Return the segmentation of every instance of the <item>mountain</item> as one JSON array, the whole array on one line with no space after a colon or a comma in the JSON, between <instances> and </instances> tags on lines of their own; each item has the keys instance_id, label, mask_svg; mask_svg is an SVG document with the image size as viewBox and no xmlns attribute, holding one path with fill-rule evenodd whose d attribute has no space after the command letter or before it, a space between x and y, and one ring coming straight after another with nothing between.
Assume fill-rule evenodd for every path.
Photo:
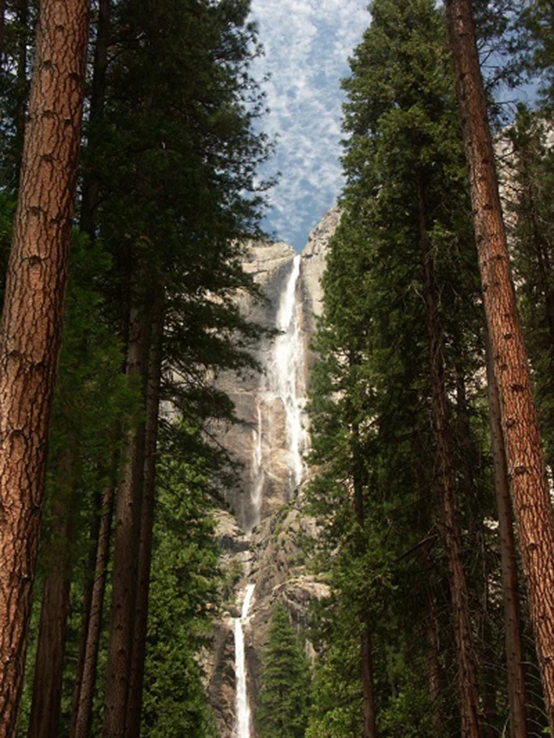
<instances>
[{"instance_id":1,"label":"mountain","mask_svg":"<svg viewBox=\"0 0 554 738\"><path fill-rule=\"evenodd\" d=\"M235 426L215 429L218 440L242 465L239 486L223 492L229 509L219 513L219 537L224 553L224 565L230 585L231 596L227 609L217 626L213 651L206 658L208 689L222 738L255 738L255 728L249 715L254 715L259 684L262 651L267 639L268 624L276 601L280 600L290 613L297 628L305 628L309 602L326 594L327 588L307 571L300 543L303 534L313 535L314 523L303 510L303 486L310 472L305 459L309 446L309 426L306 410L307 389L314 356L310 346L322 302L321 277L325 268L326 248L340 218L338 208L328 212L309 236L306 246L299 256L285 243L251 243L243 268L254 276L263 298L256 301L244 295L237 297L243 314L270 330L253 352L263 371L239 378L231 374L220 378L219 384L234 401L239 421ZM246 597L251 601L239 617Z\"/></svg>"}]
</instances>

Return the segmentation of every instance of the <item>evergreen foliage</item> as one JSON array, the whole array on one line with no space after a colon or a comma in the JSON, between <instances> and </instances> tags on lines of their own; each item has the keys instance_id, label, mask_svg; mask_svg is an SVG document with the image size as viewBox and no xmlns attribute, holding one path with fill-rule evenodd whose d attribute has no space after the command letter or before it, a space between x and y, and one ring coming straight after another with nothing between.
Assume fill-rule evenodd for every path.
<instances>
[{"instance_id":1,"label":"evergreen foliage","mask_svg":"<svg viewBox=\"0 0 554 738\"><path fill-rule=\"evenodd\" d=\"M215 524L209 513L214 501L209 495L208 469L209 461L199 456L190 458L186 441L195 434L181 422L177 428L182 454L176 454L174 443L168 449L168 438L162 441L159 475L150 601L142 735L154 738L188 735L208 738L217 735L205 692L202 672L198 662L198 654L211 646L211 620L217 612L220 594L219 552L214 536Z\"/></svg>"},{"instance_id":2,"label":"evergreen foliage","mask_svg":"<svg viewBox=\"0 0 554 738\"><path fill-rule=\"evenodd\" d=\"M316 344L321 357L312 377L313 462L320 466L310 490L311 504L323 531L319 567L328 575L334 593L320 615L321 663L316 681L316 704L308 735L343 736L362 733L361 638L365 630L371 632L377 730L385 735L421 735L455 733L458 719L454 636L447 616L449 576L444 547L437 436L433 429L428 300L435 299L444 384L448 400L446 429L461 529L462 555L469 575L469 606L475 634L486 729L502 730L506 705L490 640L501 636L501 622L491 618L498 545L486 522L494 513L482 377L484 356L480 294L461 136L443 14L428 0L375 0L371 7L372 21L351 61L352 76L344 82L348 97L344 109L346 185L342 196L342 221L331 243L324 281L324 312ZM430 247L427 257L421 252L422 217ZM431 295L424 276L425 259L432 265Z\"/></svg>"},{"instance_id":3,"label":"evergreen foliage","mask_svg":"<svg viewBox=\"0 0 554 738\"><path fill-rule=\"evenodd\" d=\"M303 738L306 729L310 699L310 683L311 679L310 668L304 649L290 621L290 617L282 604L278 602L274 610L270 624L268 643L263 655L263 664L257 721L261 738Z\"/></svg>"}]
</instances>

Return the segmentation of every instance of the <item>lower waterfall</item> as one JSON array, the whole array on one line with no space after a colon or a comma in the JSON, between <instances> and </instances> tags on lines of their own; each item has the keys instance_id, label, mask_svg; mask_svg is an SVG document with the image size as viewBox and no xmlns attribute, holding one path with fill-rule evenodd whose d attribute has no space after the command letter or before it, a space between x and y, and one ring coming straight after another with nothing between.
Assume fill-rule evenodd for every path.
<instances>
[{"instance_id":1,"label":"lower waterfall","mask_svg":"<svg viewBox=\"0 0 554 738\"><path fill-rule=\"evenodd\" d=\"M255 586L252 582L246 588L240 616L235 619L235 661L236 683L236 738L250 738L250 710L248 696L244 636L244 632L243 628L247 621L251 602Z\"/></svg>"}]
</instances>

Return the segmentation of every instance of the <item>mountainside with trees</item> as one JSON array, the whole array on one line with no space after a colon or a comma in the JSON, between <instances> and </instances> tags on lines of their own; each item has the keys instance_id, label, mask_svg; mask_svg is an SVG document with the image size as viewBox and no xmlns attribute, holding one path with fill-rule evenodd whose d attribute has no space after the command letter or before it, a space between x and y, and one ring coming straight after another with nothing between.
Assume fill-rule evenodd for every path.
<instances>
[{"instance_id":1,"label":"mountainside with trees","mask_svg":"<svg viewBox=\"0 0 554 738\"><path fill-rule=\"evenodd\" d=\"M344 188L338 204L311 237L302 259L284 244L269 246L260 227L268 186L257 174L273 147L259 127L265 100L249 69L260 49L249 0L1 0L0 5L0 292L4 310L0 330L0 738L187 737L426 738L529 738L554 732L554 523L551 494L554 465L554 276L552 7L546 0L444 0L372 0L370 24L350 59L351 75L344 80ZM533 108L504 102L525 81L538 92ZM238 703L239 671L246 704Z\"/></svg>"}]
</instances>

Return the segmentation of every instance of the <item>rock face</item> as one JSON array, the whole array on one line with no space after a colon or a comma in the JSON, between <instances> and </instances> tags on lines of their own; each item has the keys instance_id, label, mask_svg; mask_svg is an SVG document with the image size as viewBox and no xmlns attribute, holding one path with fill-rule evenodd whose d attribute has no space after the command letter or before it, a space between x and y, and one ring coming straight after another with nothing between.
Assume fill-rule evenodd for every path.
<instances>
[{"instance_id":1,"label":"rock face","mask_svg":"<svg viewBox=\"0 0 554 738\"><path fill-rule=\"evenodd\" d=\"M283 602L298 629L304 629L309 602L326 595L326 588L307 571L300 542L303 536L314 532L314 523L303 511L303 484L309 474L303 456L309 448L309 431L305 408L310 367L313 360L310 343L322 302L321 278L324 271L327 245L340 219L339 211L333 208L310 234L306 247L299 257L288 244L251 244L244 269L252 274L265 299L257 302L244 296L239 299L243 314L274 332L262 340L254 353L264 372L238 379L234 376L224 376L219 383L234 401L239 422L231 428L219 429L219 439L230 453L242 463L240 487L226 492L226 499L232 514L222 512L219 522L219 538L224 551L224 563L232 591L229 604L216 630L214 649L206 661L209 696L216 713L220 737L236 737L236 687L234 631L247 584L254 584L254 593L248 616L243 625L248 692L251 714L255 713L263 647L267 641L268 626L276 600ZM250 736L256 737L255 724L251 721Z\"/></svg>"}]
</instances>

